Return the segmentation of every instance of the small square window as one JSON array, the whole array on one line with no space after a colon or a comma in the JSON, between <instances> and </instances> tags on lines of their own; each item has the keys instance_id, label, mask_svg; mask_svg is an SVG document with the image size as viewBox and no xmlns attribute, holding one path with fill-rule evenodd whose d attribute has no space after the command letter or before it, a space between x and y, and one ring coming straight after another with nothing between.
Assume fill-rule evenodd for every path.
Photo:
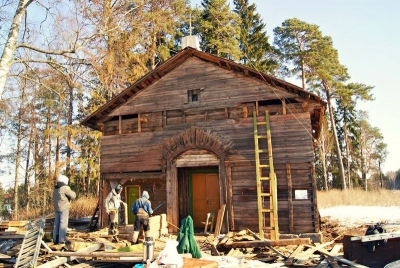
<instances>
[{"instance_id":1,"label":"small square window","mask_svg":"<svg viewBox=\"0 0 400 268\"><path fill-rule=\"evenodd\" d=\"M195 89L197 90L188 90L188 102L195 102L199 100L199 90Z\"/></svg>"}]
</instances>

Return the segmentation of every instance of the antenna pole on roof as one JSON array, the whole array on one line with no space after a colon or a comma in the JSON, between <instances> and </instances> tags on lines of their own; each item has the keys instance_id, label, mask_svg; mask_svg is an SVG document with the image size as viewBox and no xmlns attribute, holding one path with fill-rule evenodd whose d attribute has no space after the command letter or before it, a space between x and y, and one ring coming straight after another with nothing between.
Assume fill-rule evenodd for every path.
<instances>
[{"instance_id":1,"label":"antenna pole on roof","mask_svg":"<svg viewBox=\"0 0 400 268\"><path fill-rule=\"evenodd\" d=\"M189 24L189 36L193 35L192 34L191 18L191 14L190 13Z\"/></svg>"}]
</instances>

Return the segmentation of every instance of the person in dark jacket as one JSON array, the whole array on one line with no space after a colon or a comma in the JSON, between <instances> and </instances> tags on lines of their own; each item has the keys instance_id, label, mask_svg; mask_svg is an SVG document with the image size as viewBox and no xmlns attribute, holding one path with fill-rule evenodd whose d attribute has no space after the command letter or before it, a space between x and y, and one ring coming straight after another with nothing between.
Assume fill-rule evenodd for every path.
<instances>
[{"instance_id":1,"label":"person in dark jacket","mask_svg":"<svg viewBox=\"0 0 400 268\"><path fill-rule=\"evenodd\" d=\"M145 232L145 236L148 236L148 234L150 230L149 221L149 217L153 212L151 205L151 203L149 199L150 197L147 191L143 191L142 196L142 197L137 199L132 206L131 210L136 217L135 218L133 235L132 244L136 244L138 239L140 228L143 227L143 231Z\"/></svg>"},{"instance_id":2,"label":"person in dark jacket","mask_svg":"<svg viewBox=\"0 0 400 268\"><path fill-rule=\"evenodd\" d=\"M54 244L65 244L66 240L66 236L68 225L69 216L69 212L71 201L76 198L76 193L69 188L68 183L69 178L63 175L59 175L57 184L55 186L53 194L53 202L55 213L55 217L53 231L53 240Z\"/></svg>"}]
</instances>

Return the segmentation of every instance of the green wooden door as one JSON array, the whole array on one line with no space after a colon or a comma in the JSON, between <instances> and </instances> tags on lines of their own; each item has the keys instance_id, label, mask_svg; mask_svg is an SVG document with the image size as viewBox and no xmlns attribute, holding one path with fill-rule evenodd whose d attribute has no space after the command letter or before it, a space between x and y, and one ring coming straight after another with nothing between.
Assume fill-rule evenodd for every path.
<instances>
[{"instance_id":1,"label":"green wooden door","mask_svg":"<svg viewBox=\"0 0 400 268\"><path fill-rule=\"evenodd\" d=\"M135 215L132 213L131 208L134 202L139 198L140 188L139 186L128 186L127 189L127 200L128 218L128 224L133 224L135 220Z\"/></svg>"}]
</instances>

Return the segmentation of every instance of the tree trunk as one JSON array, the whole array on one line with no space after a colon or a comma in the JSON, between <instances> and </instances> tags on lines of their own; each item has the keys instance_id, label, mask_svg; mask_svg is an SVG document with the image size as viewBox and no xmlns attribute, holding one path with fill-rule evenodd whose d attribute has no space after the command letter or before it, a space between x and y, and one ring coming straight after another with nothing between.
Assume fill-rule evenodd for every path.
<instances>
[{"instance_id":1,"label":"tree trunk","mask_svg":"<svg viewBox=\"0 0 400 268\"><path fill-rule=\"evenodd\" d=\"M320 144L319 148L320 152L320 159L322 164L323 170L324 186L324 190L327 191L328 191L328 176L327 172L326 155L326 149L325 151L326 146L325 141L325 137L327 134L325 130L325 129L324 125L321 130L320 141L319 145Z\"/></svg>"},{"instance_id":2,"label":"tree trunk","mask_svg":"<svg viewBox=\"0 0 400 268\"><path fill-rule=\"evenodd\" d=\"M361 143L361 149L360 147L361 153L361 171L362 181L364 182L365 186L365 191L367 191L368 190L367 185L366 167L366 162L364 152L364 138ZM362 133L362 137L364 134L365 133Z\"/></svg>"},{"instance_id":3,"label":"tree trunk","mask_svg":"<svg viewBox=\"0 0 400 268\"><path fill-rule=\"evenodd\" d=\"M301 68L302 82L302 86L303 90L306 90L306 85L305 87L306 82L305 79L306 81L305 76L305 72L304 68L305 70L304 64L304 60L302 60Z\"/></svg>"},{"instance_id":4,"label":"tree trunk","mask_svg":"<svg viewBox=\"0 0 400 268\"><path fill-rule=\"evenodd\" d=\"M347 131L347 127L345 123L344 126L344 136L346 152L347 157L346 160L347 167L346 170L348 182L349 189L353 189L352 184L350 168L351 163L350 162L350 157L349 140Z\"/></svg>"},{"instance_id":5,"label":"tree trunk","mask_svg":"<svg viewBox=\"0 0 400 268\"><path fill-rule=\"evenodd\" d=\"M20 0L13 19L8 36L6 43L5 42L3 53L0 60L0 100L4 90L6 81L7 79L8 73L13 62L13 56L15 51L17 47L17 40L19 32L20 27L27 8L34 0Z\"/></svg>"},{"instance_id":6,"label":"tree trunk","mask_svg":"<svg viewBox=\"0 0 400 268\"><path fill-rule=\"evenodd\" d=\"M49 184L54 185L57 180L53 175L52 170L52 144L51 135L48 131L47 137L46 136L45 140L47 139L47 150L48 172L48 177L44 177L43 192L44 192L43 197L43 208L46 208L47 204L47 200L50 192L50 189ZM47 107L48 111L47 110L46 129L48 130L50 129L51 121L51 111L50 107Z\"/></svg>"},{"instance_id":7,"label":"tree trunk","mask_svg":"<svg viewBox=\"0 0 400 268\"><path fill-rule=\"evenodd\" d=\"M21 89L22 90L21 95L20 108L19 106L17 124L18 125L17 136L17 146L15 154L15 173L14 194L14 208L13 219L16 220L18 219L19 211L19 199L18 192L19 184L18 186L19 174L19 169L21 161L21 148L22 136L23 136L22 132L22 128L23 120L22 121L23 113L23 108L25 105L24 100L26 84L24 84Z\"/></svg>"},{"instance_id":8,"label":"tree trunk","mask_svg":"<svg viewBox=\"0 0 400 268\"><path fill-rule=\"evenodd\" d=\"M30 207L30 199L29 201L30 195L30 186L29 173L30 155L33 137L33 129L31 128L29 137L28 146L28 150L26 156L27 160L26 158L25 177L25 197L27 202L26 203L26 210L28 211Z\"/></svg>"},{"instance_id":9,"label":"tree trunk","mask_svg":"<svg viewBox=\"0 0 400 268\"><path fill-rule=\"evenodd\" d=\"M71 81L68 83L69 87L69 106L67 116L67 127L68 125L67 133L67 137L66 158L66 174L69 178L71 175L71 150L72 138L71 129L73 122L73 111L74 91L74 87Z\"/></svg>"},{"instance_id":10,"label":"tree trunk","mask_svg":"<svg viewBox=\"0 0 400 268\"><path fill-rule=\"evenodd\" d=\"M15 174L14 193L14 203L13 218L14 220L18 220L19 210L19 204L18 191L19 185L18 187L19 173L21 145L21 135L22 137L21 130L21 121L19 117L19 119L18 133L17 140L17 148L15 154ZM18 116L21 117L21 114Z\"/></svg>"},{"instance_id":11,"label":"tree trunk","mask_svg":"<svg viewBox=\"0 0 400 268\"><path fill-rule=\"evenodd\" d=\"M337 134L336 129L336 125L334 119L333 112L333 108L331 104L331 102L329 88L325 87L326 93L327 101L329 112L329 116L330 120L335 143L337 157L342 185L341 186L342 190L346 190L346 184L345 173L339 143Z\"/></svg>"}]
</instances>

